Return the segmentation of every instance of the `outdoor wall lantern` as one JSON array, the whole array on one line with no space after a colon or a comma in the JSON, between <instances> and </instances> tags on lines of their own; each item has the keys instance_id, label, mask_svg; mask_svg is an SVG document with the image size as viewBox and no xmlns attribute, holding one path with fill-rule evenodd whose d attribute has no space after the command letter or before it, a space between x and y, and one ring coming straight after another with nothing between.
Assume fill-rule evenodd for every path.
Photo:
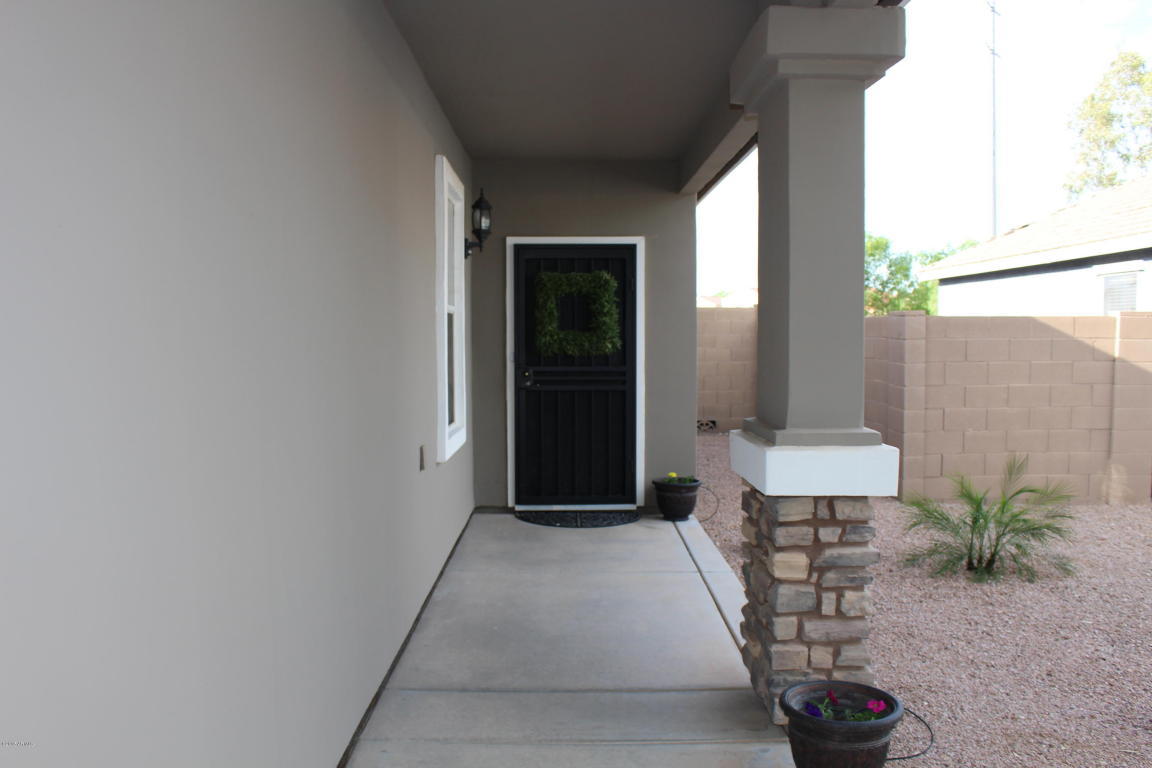
<instances>
[{"instance_id":1,"label":"outdoor wall lantern","mask_svg":"<svg viewBox=\"0 0 1152 768\"><path fill-rule=\"evenodd\" d=\"M484 196L482 188L480 194L472 206L472 231L476 239L475 241L465 240L465 257L470 256L473 248L477 248L482 251L484 242L491 233L492 225L492 207Z\"/></svg>"}]
</instances>

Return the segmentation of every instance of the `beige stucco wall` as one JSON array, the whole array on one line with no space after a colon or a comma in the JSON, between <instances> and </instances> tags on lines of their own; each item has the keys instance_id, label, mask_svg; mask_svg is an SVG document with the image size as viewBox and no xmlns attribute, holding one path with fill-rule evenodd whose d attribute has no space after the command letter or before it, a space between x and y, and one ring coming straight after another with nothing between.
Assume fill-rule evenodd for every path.
<instances>
[{"instance_id":1,"label":"beige stucco wall","mask_svg":"<svg viewBox=\"0 0 1152 768\"><path fill-rule=\"evenodd\" d=\"M644 236L646 240L646 475L691 471L695 467L694 414L696 395L695 362L696 339L695 292L695 197L677 194L678 164L668 161L553 161L476 160L474 177L494 207L494 233L482 253L473 254L473 321L475 365L476 498L479 505L504 506L507 501L506 463L505 340L506 236Z\"/></svg>"},{"instance_id":2,"label":"beige stucco wall","mask_svg":"<svg viewBox=\"0 0 1152 768\"><path fill-rule=\"evenodd\" d=\"M251 0L242 3L106 0L98 3L6 3L0 28L0 90L4 95L0 150L0 348L4 363L0 402L0 583L5 584L0 654L2 739L34 745L0 749L0 764L25 766L332 766L338 761L473 506L472 441L447 464L418 471L418 448L434 445L434 154L446 153L466 180L470 163L381 4L367 1Z\"/></svg>"}]
</instances>

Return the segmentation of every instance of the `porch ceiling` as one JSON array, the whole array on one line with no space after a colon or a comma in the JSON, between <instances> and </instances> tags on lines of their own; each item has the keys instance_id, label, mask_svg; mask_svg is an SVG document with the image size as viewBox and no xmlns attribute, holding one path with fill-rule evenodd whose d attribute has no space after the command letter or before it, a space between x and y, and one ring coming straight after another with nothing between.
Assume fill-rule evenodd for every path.
<instances>
[{"instance_id":1,"label":"porch ceiling","mask_svg":"<svg viewBox=\"0 0 1152 768\"><path fill-rule=\"evenodd\" d=\"M726 104L729 65L764 4L756 0L505 0L463 3L459 0L384 0L469 153L477 157L679 158L685 154L708 115Z\"/></svg>"}]
</instances>

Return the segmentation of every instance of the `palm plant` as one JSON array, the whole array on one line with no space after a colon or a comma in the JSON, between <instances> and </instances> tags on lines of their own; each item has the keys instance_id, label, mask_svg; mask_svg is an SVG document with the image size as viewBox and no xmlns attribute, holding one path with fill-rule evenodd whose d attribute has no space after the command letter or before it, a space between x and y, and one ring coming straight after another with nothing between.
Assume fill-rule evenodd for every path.
<instances>
[{"instance_id":1,"label":"palm plant","mask_svg":"<svg viewBox=\"0 0 1152 768\"><path fill-rule=\"evenodd\" d=\"M1005 560L1011 563L1017 574L1029 581L1034 581L1039 575L1032 561L1043 558L1065 574L1073 572L1071 561L1066 557L1042 551L1056 538L1069 540L1072 532L1064 523L1074 517L1064 508L1072 495L1060 484L1046 484L1041 487L1025 485L1023 479L1027 464L1027 457L1012 456L1005 466L998 500L990 502L987 492L977 492L968 478L962 475L953 478L957 496L963 507L954 514L935 501L922 497L912 498L907 530L923 528L932 536L932 542L913 551L904 558L908 564L929 563L935 575L943 575L964 568L975 581L985 581L999 577Z\"/></svg>"}]
</instances>

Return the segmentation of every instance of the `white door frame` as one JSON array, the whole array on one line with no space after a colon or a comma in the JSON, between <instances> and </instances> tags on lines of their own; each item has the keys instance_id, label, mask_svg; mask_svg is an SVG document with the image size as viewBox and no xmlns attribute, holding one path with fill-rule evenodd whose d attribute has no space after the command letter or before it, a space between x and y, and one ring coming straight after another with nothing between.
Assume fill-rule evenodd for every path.
<instances>
[{"instance_id":1,"label":"white door frame","mask_svg":"<svg viewBox=\"0 0 1152 768\"><path fill-rule=\"evenodd\" d=\"M508 506L518 510L539 510L543 511L573 509L604 510L632 510L643 505L646 484L645 475L645 240L643 236L602 236L598 237L506 237L506 413L507 497ZM606 505L517 505L515 500L516 488L515 463L515 377L514 249L519 244L605 245L633 245L636 253L635 276L636 283L635 298L635 415L635 467L636 499L634 504Z\"/></svg>"}]
</instances>

